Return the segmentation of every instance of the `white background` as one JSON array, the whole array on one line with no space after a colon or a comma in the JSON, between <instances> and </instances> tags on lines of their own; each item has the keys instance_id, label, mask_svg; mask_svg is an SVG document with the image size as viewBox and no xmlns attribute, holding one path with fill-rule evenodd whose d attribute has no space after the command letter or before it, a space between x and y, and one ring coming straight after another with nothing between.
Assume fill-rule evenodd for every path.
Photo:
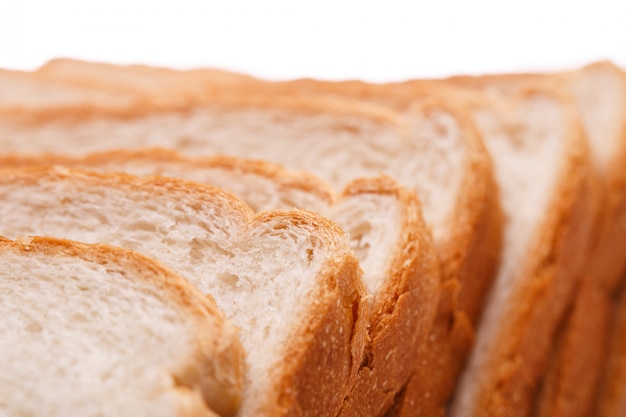
<instances>
[{"instance_id":1,"label":"white background","mask_svg":"<svg viewBox=\"0 0 626 417\"><path fill-rule=\"evenodd\" d=\"M323 0L304 2L283 0L233 1L160 1L111 0L99 2L86 0L0 0L0 68L32 70L53 57L69 57L117 63L140 63L183 68L210 66L245 72L258 76L276 79L308 76L323 78L359 78L374 81L398 80L413 77L434 77L462 73L561 69L576 66L598 59L610 59L626 68L626 2L598 0L592 2L529 0L517 2L485 0L449 1L355 1Z\"/></svg>"}]
</instances>

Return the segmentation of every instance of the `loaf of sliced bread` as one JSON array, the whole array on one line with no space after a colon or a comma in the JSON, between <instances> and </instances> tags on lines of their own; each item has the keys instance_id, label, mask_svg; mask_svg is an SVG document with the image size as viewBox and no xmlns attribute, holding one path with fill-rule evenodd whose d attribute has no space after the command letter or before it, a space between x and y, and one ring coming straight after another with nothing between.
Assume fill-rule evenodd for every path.
<instances>
[{"instance_id":1,"label":"loaf of sliced bread","mask_svg":"<svg viewBox=\"0 0 626 417\"><path fill-rule=\"evenodd\" d=\"M202 416L233 415L240 400L245 356L234 327L226 320L212 298L204 296L187 281L151 259L131 251L105 245L89 245L63 240L33 237L16 241L0 238L0 317L0 370L0 414L4 416Z\"/></svg>"},{"instance_id":2,"label":"loaf of sliced bread","mask_svg":"<svg viewBox=\"0 0 626 417\"><path fill-rule=\"evenodd\" d=\"M302 211L268 211L253 217L251 210L237 199L214 188L180 180L151 177L142 178L119 174L99 174L65 168L35 168L4 170L0 173L0 235L19 236L33 234L59 236L85 242L105 242L136 250L158 259L186 277L203 292L214 296L218 305L240 330L240 336L247 353L247 370L239 416L335 415L341 406L353 371L361 362L365 341L363 308L359 306L364 293L358 262L339 228L321 216Z\"/></svg>"},{"instance_id":3,"label":"loaf of sliced bread","mask_svg":"<svg viewBox=\"0 0 626 417\"><path fill-rule=\"evenodd\" d=\"M80 119L58 117L53 121L33 113L30 120L8 120L5 132L0 137L19 138L40 144L40 149L49 151L83 153L97 148L159 146L170 147L188 153L224 153L271 160L295 169L307 169L340 188L354 178L387 173L404 185L417 190L423 202L424 216L431 228L442 267L445 292L438 316L440 334L431 334L429 344L443 345L426 360L418 360L427 375L437 375L436 379L415 378L417 385L424 388L419 396L433 399L434 406L440 408L445 404L472 339L472 324L477 322L485 295L491 283L499 251L501 217L489 159L471 118L466 113L443 100L414 108L405 100L404 114L395 113L376 101L292 94L269 95L266 90L245 88L245 92L231 84L227 88L206 90L200 102L197 95L191 101L197 104L181 108L179 100L166 112L162 105L168 98L167 88L154 101L162 104L138 107L123 117L105 109ZM351 397L347 400L356 410L369 403L379 404L379 412L383 412L390 398L407 390L380 390L384 400ZM119 76L108 78L101 74L93 83L105 83L104 91L112 88ZM10 138L5 149L26 152L33 150ZM45 138L59 138L56 142L46 144Z\"/></svg>"},{"instance_id":4,"label":"loaf of sliced bread","mask_svg":"<svg viewBox=\"0 0 626 417\"><path fill-rule=\"evenodd\" d=\"M359 381L352 381L362 391L361 396L371 402L359 404L364 413L381 406L382 401L391 402L393 395L384 396L384 390L396 392L404 385L414 369L415 357L427 339L439 300L440 276L430 234L421 217L421 209L415 194L399 186L389 178L360 179L352 182L340 196L336 196L332 189L309 174L288 171L270 163L229 157L188 158L170 151L151 150L138 152L128 151L116 151L80 157L53 156L0 158L0 166L28 166L49 164L109 171L121 171L139 175L163 175L189 179L217 186L234 192L257 211L294 207L313 209L332 219L348 233L352 249L358 257L363 270L366 290L371 299L368 320L369 336L362 370L356 375ZM379 389L377 381L385 381Z\"/></svg>"}]
</instances>

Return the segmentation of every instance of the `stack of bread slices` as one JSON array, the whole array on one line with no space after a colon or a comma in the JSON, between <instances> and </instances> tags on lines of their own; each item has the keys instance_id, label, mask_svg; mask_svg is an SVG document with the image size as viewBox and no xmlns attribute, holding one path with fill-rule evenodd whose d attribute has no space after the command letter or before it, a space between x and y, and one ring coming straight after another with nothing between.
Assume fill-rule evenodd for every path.
<instances>
[{"instance_id":1,"label":"stack of bread slices","mask_svg":"<svg viewBox=\"0 0 626 417\"><path fill-rule=\"evenodd\" d=\"M626 415L626 297L623 293L626 259L626 73L607 61L562 73L492 75L381 84L311 80L272 82L212 69L184 71L138 66L125 67L60 59L30 73L0 70L0 416L318 416L341 417L602 416Z\"/></svg>"}]
</instances>

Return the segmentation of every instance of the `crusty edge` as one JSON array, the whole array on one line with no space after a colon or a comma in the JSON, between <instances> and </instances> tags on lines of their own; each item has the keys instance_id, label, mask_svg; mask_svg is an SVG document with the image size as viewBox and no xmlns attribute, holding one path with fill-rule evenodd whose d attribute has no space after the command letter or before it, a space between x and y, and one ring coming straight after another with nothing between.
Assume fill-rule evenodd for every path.
<instances>
[{"instance_id":1,"label":"crusty edge","mask_svg":"<svg viewBox=\"0 0 626 417\"><path fill-rule=\"evenodd\" d=\"M399 229L401 233L393 252L393 258L387 269L385 282L373 297L369 318L369 336L364 359L360 364L339 416L381 416L391 405L396 395L406 383L418 363L416 356L420 347L427 339L438 303L440 284L439 268L432 242L432 237L421 216L421 207L415 193L398 185L393 179L382 176L376 178L358 179L350 183L343 192L343 199L370 194L391 196L397 200L402 210Z\"/></svg>"},{"instance_id":2,"label":"crusty edge","mask_svg":"<svg viewBox=\"0 0 626 417\"><path fill-rule=\"evenodd\" d=\"M241 401L241 393L243 382L245 354L234 327L225 317L212 298L203 296L198 290L187 281L152 259L132 251L104 244L86 244L65 240L46 237L31 237L13 241L4 238L0 239L0 250L8 250L24 254L36 252L49 256L61 256L77 257L89 262L105 265L110 270L119 268L122 275L131 279L141 279L151 281L177 305L179 310L193 318L195 345L195 354L191 357L186 358L175 376L177 383L175 392L181 415L207 415L207 407L225 416L231 416L235 414ZM197 394L199 390L204 401L198 401Z\"/></svg>"},{"instance_id":3,"label":"crusty edge","mask_svg":"<svg viewBox=\"0 0 626 417\"><path fill-rule=\"evenodd\" d=\"M589 182L590 166L589 155L585 136L572 103L557 89L542 86L522 89L515 94L517 98L523 100L525 96L535 94L547 94L562 103L566 118L566 141L563 145L565 155L550 204L542 223L538 225L536 238L526 252L526 261L520 265L520 273L527 278L517 284L517 288L502 314L501 325L491 342L489 358L481 365L481 374L476 396L472 400L470 415L499 415L503 412L513 416L524 416L531 412L533 397L546 367L553 338L567 306L571 302L579 276L579 270L585 262L589 235L593 222L592 212L594 204ZM459 404L455 403L452 409L452 416L460 414Z\"/></svg>"}]
</instances>

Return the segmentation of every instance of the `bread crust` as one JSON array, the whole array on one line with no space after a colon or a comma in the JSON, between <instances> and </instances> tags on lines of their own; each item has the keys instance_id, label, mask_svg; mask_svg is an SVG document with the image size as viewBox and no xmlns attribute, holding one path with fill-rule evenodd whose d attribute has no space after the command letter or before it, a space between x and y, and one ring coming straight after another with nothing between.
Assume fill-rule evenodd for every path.
<instances>
[{"instance_id":1,"label":"bread crust","mask_svg":"<svg viewBox=\"0 0 626 417\"><path fill-rule=\"evenodd\" d=\"M365 355L354 378L339 416L381 415L392 405L396 394L407 382L419 362L417 355L420 347L426 342L439 300L440 282L439 267L432 243L432 238L422 219L420 205L415 193L404 188L388 177L379 177L371 179L358 179L349 184L344 191L343 198L357 195L376 194L393 196L399 202L402 209L400 224L401 235L395 248L392 263L387 270L388 275L382 287L374 294L368 315L369 329Z\"/></svg>"},{"instance_id":2,"label":"bread crust","mask_svg":"<svg viewBox=\"0 0 626 417\"><path fill-rule=\"evenodd\" d=\"M366 317L361 316L361 302L365 294L357 259L351 252L342 232L336 225L319 215L301 210L282 210L253 214L251 209L233 196L213 187L176 179L157 177L136 177L124 174L96 173L74 168L60 167L36 167L17 169L5 169L0 176L0 182L19 186L23 184L36 184L41 181L73 182L86 189L92 185L126 191L132 194L139 192L154 196L162 195L172 199L182 195L193 199L198 208L212 206L219 215L241 224L250 234L255 230L264 231L270 222L283 228L298 228L308 231L331 255L316 278L317 284L312 294L301 303L309 305L306 317L294 318L289 344L284 346L285 362L272 381L273 385L260 409L261 415L275 416L284 415L315 415L321 409L329 416L337 412L346 393L352 368L361 361L358 345L365 340ZM294 325L306 322L304 329ZM327 339L330 334L332 342Z\"/></svg>"},{"instance_id":3,"label":"bread crust","mask_svg":"<svg viewBox=\"0 0 626 417\"><path fill-rule=\"evenodd\" d=\"M194 355L184 359L177 370L173 370L174 376L178 383L176 387L176 397L179 402L178 407L181 416L204 415L211 414L210 408L224 416L233 416L240 405L245 363L245 353L234 327L225 317L212 298L204 296L186 280L154 260L132 251L104 244L85 244L66 240L44 237L30 237L15 241L0 237L0 251L10 251L27 256L33 253L38 253L51 257L65 256L78 258L93 263L121 269L122 275L134 279L148 280L185 315L189 317L190 329L194 336ZM197 391L201 393L202 401L197 400ZM189 408L187 399L195 398Z\"/></svg>"}]
</instances>

